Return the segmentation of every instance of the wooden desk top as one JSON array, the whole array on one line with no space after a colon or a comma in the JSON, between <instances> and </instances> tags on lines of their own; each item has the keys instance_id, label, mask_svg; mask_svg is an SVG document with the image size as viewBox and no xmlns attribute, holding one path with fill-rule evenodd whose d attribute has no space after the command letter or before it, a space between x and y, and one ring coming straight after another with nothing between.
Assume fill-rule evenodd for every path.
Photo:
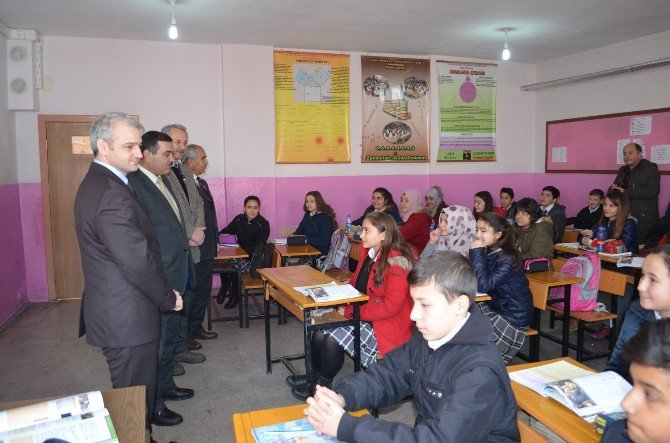
<instances>
[{"instance_id":1,"label":"wooden desk top","mask_svg":"<svg viewBox=\"0 0 670 443\"><path fill-rule=\"evenodd\" d=\"M216 257L215 256L214 261L219 260L242 259L250 257L243 248L238 246L236 247L220 247Z\"/></svg>"},{"instance_id":2,"label":"wooden desk top","mask_svg":"<svg viewBox=\"0 0 670 443\"><path fill-rule=\"evenodd\" d=\"M307 256L320 255L320 251L310 245L293 246L283 245L275 245L276 249L281 256L286 257L294 257Z\"/></svg>"},{"instance_id":3,"label":"wooden desk top","mask_svg":"<svg viewBox=\"0 0 670 443\"><path fill-rule=\"evenodd\" d=\"M476 295L475 300L476 303L488 301L492 299L492 297L486 294L478 294L480 295Z\"/></svg>"},{"instance_id":4,"label":"wooden desk top","mask_svg":"<svg viewBox=\"0 0 670 443\"><path fill-rule=\"evenodd\" d=\"M301 404L271 409L259 410L241 413L235 413L232 417L233 430L236 443L256 443L252 433L253 428L305 418L303 411L307 404ZM350 412L351 415L358 417L368 414L367 410L360 410L362 411Z\"/></svg>"},{"instance_id":5,"label":"wooden desk top","mask_svg":"<svg viewBox=\"0 0 670 443\"><path fill-rule=\"evenodd\" d=\"M512 380L512 386L518 407L532 416L568 442L590 442L598 443L602 436L593 430L593 424L586 421L555 400L549 397L544 397ZM513 372L563 360L575 365L592 371L592 369L570 358L562 358L530 363L511 366L507 368L508 372Z\"/></svg>"},{"instance_id":6,"label":"wooden desk top","mask_svg":"<svg viewBox=\"0 0 670 443\"><path fill-rule=\"evenodd\" d=\"M576 277L555 271L541 271L543 272L527 273L526 275L529 282L533 282L545 285L548 287L562 286L570 284L583 283L585 279L578 277Z\"/></svg>"},{"instance_id":7,"label":"wooden desk top","mask_svg":"<svg viewBox=\"0 0 670 443\"><path fill-rule=\"evenodd\" d=\"M368 296L362 295L358 297L328 302L324 302L316 303L311 297L307 297L292 289L298 286L305 286L323 284L333 282L332 278L313 268L306 265L272 268L259 269L258 272L263 278L275 286L294 302L301 310L308 308L334 306L352 303L360 303L368 300Z\"/></svg>"},{"instance_id":8,"label":"wooden desk top","mask_svg":"<svg viewBox=\"0 0 670 443\"><path fill-rule=\"evenodd\" d=\"M101 391L106 408L109 412L120 443L129 443L144 442L146 439L145 424L146 409L145 402L146 391L144 387L138 386L133 387L103 390ZM3 403L0 404L0 410L10 409L55 399L60 397L53 397L49 398L35 399Z\"/></svg>"}]
</instances>

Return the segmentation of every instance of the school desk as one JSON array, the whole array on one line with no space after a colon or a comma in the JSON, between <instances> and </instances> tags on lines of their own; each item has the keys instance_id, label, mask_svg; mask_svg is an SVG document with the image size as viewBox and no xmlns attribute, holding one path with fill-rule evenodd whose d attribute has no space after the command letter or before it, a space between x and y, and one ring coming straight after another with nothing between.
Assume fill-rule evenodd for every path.
<instances>
[{"instance_id":1,"label":"school desk","mask_svg":"<svg viewBox=\"0 0 670 443\"><path fill-rule=\"evenodd\" d=\"M220 247L216 257L214 258L213 273L225 272L237 274L237 290L240 297L243 292L242 281L242 273L241 269L233 269L230 262L236 259L246 259L250 257L243 248L237 246L235 247ZM244 320L243 303L238 303L238 315L234 316L212 317L212 299L207 305L207 318L208 330L211 330L211 326L213 322L235 321L239 320L240 327L244 327Z\"/></svg>"}]
</instances>

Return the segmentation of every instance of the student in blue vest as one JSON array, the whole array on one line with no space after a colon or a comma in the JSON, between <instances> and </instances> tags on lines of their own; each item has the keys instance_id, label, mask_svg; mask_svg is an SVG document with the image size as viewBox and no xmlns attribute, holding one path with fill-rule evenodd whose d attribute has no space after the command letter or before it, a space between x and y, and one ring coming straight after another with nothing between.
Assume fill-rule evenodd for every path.
<instances>
[{"instance_id":1,"label":"student in blue vest","mask_svg":"<svg viewBox=\"0 0 670 443\"><path fill-rule=\"evenodd\" d=\"M322 256L328 254L332 234L337 227L337 223L335 219L335 214L331 206L327 204L319 191L311 191L306 194L303 207L304 215L298 227L292 235L306 235L308 244L319 250Z\"/></svg>"}]
</instances>

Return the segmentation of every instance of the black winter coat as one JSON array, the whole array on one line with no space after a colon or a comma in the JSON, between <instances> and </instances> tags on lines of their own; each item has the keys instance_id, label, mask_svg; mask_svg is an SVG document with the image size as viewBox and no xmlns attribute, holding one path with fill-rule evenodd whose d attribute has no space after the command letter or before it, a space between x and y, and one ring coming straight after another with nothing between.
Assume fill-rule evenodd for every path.
<instances>
[{"instance_id":1,"label":"black winter coat","mask_svg":"<svg viewBox=\"0 0 670 443\"><path fill-rule=\"evenodd\" d=\"M345 376L335 384L335 390L345 398L345 410L356 410L367 407L387 406L400 402L407 394L413 394L417 415L414 427L399 423L376 419L369 415L357 418L347 414L343 415L338 428L337 439L348 442L492 442L519 442L516 414L516 404L504 363L496 346L491 342L492 330L491 322L475 304L470 307L470 317L453 338L430 354L428 343L418 332L409 341L386 354L384 359L370 366L365 371Z\"/></svg>"},{"instance_id":2,"label":"black winter coat","mask_svg":"<svg viewBox=\"0 0 670 443\"><path fill-rule=\"evenodd\" d=\"M501 250L486 254L486 247L470 249L469 259L475 269L478 285L478 292L487 294L493 298L486 302L491 309L513 324L518 327L527 327L532 323L533 311L532 297L526 275L522 269L516 266L514 260L503 255Z\"/></svg>"},{"instance_id":3,"label":"black winter coat","mask_svg":"<svg viewBox=\"0 0 670 443\"><path fill-rule=\"evenodd\" d=\"M255 246L267 242L270 232L270 227L269 223L264 217L259 214L252 220L248 220L246 214L239 214L223 229L219 233L221 234L236 235L239 244L250 256Z\"/></svg>"}]
</instances>

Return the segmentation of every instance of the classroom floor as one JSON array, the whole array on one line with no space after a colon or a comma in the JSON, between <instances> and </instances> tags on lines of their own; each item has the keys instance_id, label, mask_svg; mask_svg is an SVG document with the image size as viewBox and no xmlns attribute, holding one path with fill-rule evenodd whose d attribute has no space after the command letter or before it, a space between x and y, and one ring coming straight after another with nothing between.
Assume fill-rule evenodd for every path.
<instances>
[{"instance_id":1,"label":"classroom floor","mask_svg":"<svg viewBox=\"0 0 670 443\"><path fill-rule=\"evenodd\" d=\"M231 415L236 412L298 404L283 381L290 372L280 364L274 365L272 375L265 373L264 335L263 320L251 321L250 329L240 329L237 322L214 323L213 328L220 336L214 340L201 340L207 361L194 365L185 364L186 374L175 378L177 385L194 389L196 394L193 399L168 403L168 407L184 415L184 423L174 427L154 427L154 438L159 442L191 442L232 441ZM25 399L64 395L111 387L105 359L99 349L87 345L84 339L77 338L79 311L79 301L64 301L29 305L0 331L0 375L0 402ZM296 353L302 348L302 328L299 322L290 317L287 325L278 326L275 319L272 324L273 355ZM415 413L411 402L405 402L399 406L382 411L381 418L413 424ZM540 350L542 360L560 356L560 346L542 338ZM345 375L353 372L353 362L347 358L340 374ZM601 359L586 363L597 370L602 369L606 360ZM604 342L592 342L587 337L587 348L603 348ZM543 329L548 327L548 315L543 315ZM516 358L511 364L524 363ZM232 316L237 310L227 311Z\"/></svg>"}]
</instances>

